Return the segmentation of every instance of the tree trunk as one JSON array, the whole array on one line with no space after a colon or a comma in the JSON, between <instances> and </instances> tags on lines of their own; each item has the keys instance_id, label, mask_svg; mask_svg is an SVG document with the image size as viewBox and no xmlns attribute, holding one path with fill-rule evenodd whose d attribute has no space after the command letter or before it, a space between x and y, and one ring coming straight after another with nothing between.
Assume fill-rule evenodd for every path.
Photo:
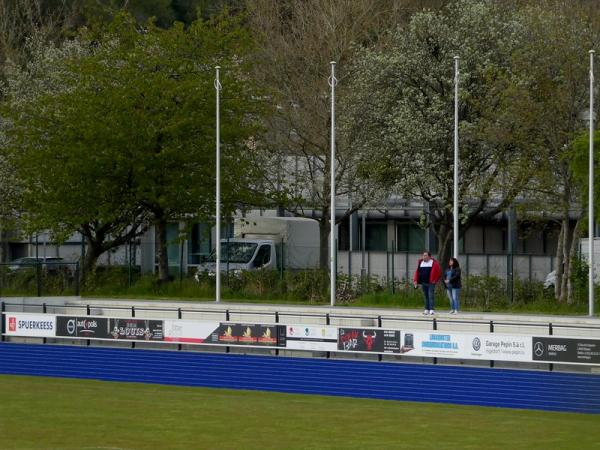
<instances>
[{"instance_id":1,"label":"tree trunk","mask_svg":"<svg viewBox=\"0 0 600 450\"><path fill-rule=\"evenodd\" d=\"M447 263L452 254L451 243L452 239L452 232L450 226L449 228L446 224L442 224L437 227L437 230L434 226L434 231L436 236L438 240L438 261L443 270L447 265Z\"/></svg>"},{"instance_id":2,"label":"tree trunk","mask_svg":"<svg viewBox=\"0 0 600 450\"><path fill-rule=\"evenodd\" d=\"M564 302L566 301L567 291L567 285L568 275L570 271L570 257L571 235L572 231L569 222L568 216L563 218L563 222L562 227L564 228L563 243L563 257L561 266L563 267L563 271L562 276L560 282L561 285L559 301ZM558 278L557 281L558 284Z\"/></svg>"},{"instance_id":3,"label":"tree trunk","mask_svg":"<svg viewBox=\"0 0 600 450\"><path fill-rule=\"evenodd\" d=\"M166 282L169 280L167 247L167 220L161 217L156 219L155 224L156 238L158 255L158 270L159 280L162 282Z\"/></svg>"},{"instance_id":4,"label":"tree trunk","mask_svg":"<svg viewBox=\"0 0 600 450\"><path fill-rule=\"evenodd\" d=\"M561 226L558 241L556 255L556 268L555 287L555 299L559 301L561 297L562 281L564 270L563 264L564 254L564 237L566 233L565 230L564 221L561 221Z\"/></svg>"},{"instance_id":5,"label":"tree trunk","mask_svg":"<svg viewBox=\"0 0 600 450\"><path fill-rule=\"evenodd\" d=\"M82 268L81 266L81 281L84 281L87 276L95 270L96 264L99 257L104 253L105 249L95 241L89 239L89 237L85 237L87 242L85 255Z\"/></svg>"},{"instance_id":6,"label":"tree trunk","mask_svg":"<svg viewBox=\"0 0 600 450\"><path fill-rule=\"evenodd\" d=\"M572 267L573 269L572 261L574 257L577 252L577 247L579 235L579 231L581 220L582 219L578 219L573 230L571 240L571 244L569 252L569 269L565 276L567 279L567 291L566 300L568 304L572 304L574 301L573 291L572 274Z\"/></svg>"},{"instance_id":7,"label":"tree trunk","mask_svg":"<svg viewBox=\"0 0 600 450\"><path fill-rule=\"evenodd\" d=\"M7 257L7 253L5 247L5 242L6 242L4 229L0 226L0 263L6 262Z\"/></svg>"},{"instance_id":8,"label":"tree trunk","mask_svg":"<svg viewBox=\"0 0 600 450\"><path fill-rule=\"evenodd\" d=\"M319 237L320 241L319 258L319 267L324 270L328 268L329 258L329 251L328 246L329 232L330 222L328 218L329 211L323 210L323 215L319 222Z\"/></svg>"}]
</instances>

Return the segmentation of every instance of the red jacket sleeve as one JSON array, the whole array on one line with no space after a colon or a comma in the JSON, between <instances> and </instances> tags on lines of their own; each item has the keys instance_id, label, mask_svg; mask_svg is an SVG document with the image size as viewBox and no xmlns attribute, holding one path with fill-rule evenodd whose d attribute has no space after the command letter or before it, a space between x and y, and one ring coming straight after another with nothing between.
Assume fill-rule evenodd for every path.
<instances>
[{"instance_id":1,"label":"red jacket sleeve","mask_svg":"<svg viewBox=\"0 0 600 450\"><path fill-rule=\"evenodd\" d=\"M417 265L416 269L414 273L413 279L414 283L418 283L418 272L420 264L422 260L423 259L419 259L417 263Z\"/></svg>"},{"instance_id":2,"label":"red jacket sleeve","mask_svg":"<svg viewBox=\"0 0 600 450\"><path fill-rule=\"evenodd\" d=\"M434 284L439 282L442 276L442 273L440 264L435 260L434 261L430 275L430 283Z\"/></svg>"}]
</instances>

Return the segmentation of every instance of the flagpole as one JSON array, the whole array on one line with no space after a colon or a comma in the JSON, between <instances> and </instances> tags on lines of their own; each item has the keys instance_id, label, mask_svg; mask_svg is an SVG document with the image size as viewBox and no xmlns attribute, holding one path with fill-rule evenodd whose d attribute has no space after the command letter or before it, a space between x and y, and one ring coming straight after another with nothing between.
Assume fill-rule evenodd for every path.
<instances>
[{"instance_id":1,"label":"flagpole","mask_svg":"<svg viewBox=\"0 0 600 450\"><path fill-rule=\"evenodd\" d=\"M335 195L336 191L335 182L335 98L335 89L337 82L335 75L335 61L331 61L331 74L329 78L328 83L331 88L331 144L330 167L330 229L330 302L331 306L335 306L336 292L336 257L335 220Z\"/></svg>"},{"instance_id":2,"label":"flagpole","mask_svg":"<svg viewBox=\"0 0 600 450\"><path fill-rule=\"evenodd\" d=\"M594 54L594 50L589 50L590 60L590 68L589 77L590 81L589 134L589 190L588 207L589 211L588 215L589 241L589 304L589 315L594 316L594 96L593 92L594 82L593 70Z\"/></svg>"},{"instance_id":3,"label":"flagpole","mask_svg":"<svg viewBox=\"0 0 600 450\"><path fill-rule=\"evenodd\" d=\"M455 68L455 74L454 113L454 173L453 196L453 254L455 258L458 258L459 252L459 217L458 194L459 149L458 145L458 101L459 79L459 56L454 56Z\"/></svg>"},{"instance_id":4,"label":"flagpole","mask_svg":"<svg viewBox=\"0 0 600 450\"><path fill-rule=\"evenodd\" d=\"M216 228L215 232L216 238L216 262L215 267L216 289L215 300L218 304L221 299L221 247L220 243L221 237L221 203L220 180L220 92L222 88L219 77L220 66L215 66L216 76L214 83L214 85L216 92L216 216L215 214Z\"/></svg>"}]
</instances>

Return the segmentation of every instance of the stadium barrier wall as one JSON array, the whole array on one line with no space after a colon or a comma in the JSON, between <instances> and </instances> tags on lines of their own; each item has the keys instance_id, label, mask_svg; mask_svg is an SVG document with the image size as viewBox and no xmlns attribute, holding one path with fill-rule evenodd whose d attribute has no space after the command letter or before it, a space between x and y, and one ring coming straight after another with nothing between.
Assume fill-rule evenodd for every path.
<instances>
[{"instance_id":1,"label":"stadium barrier wall","mask_svg":"<svg viewBox=\"0 0 600 450\"><path fill-rule=\"evenodd\" d=\"M433 319L433 330L384 328L380 317L377 327L331 325L329 314L324 325L280 323L281 316L276 312L274 323L232 322L226 312L226 321L182 319L181 309L176 318L138 317L135 309L131 308L131 317L110 317L90 314L92 308L88 306L86 315L49 314L44 303L41 313L6 312L6 304L2 301L2 340L9 338L41 339L45 343L48 339L83 340L88 344L92 341L130 343L133 348L137 342L157 344L177 344L179 349L185 345L225 346L227 350L237 347L272 350L276 355L281 350L285 350L364 355L392 355L424 358L458 360L488 360L493 367L494 361L600 366L600 339L592 339L575 336L552 336L552 323L549 328L550 335L500 334L494 332L494 324L490 322L490 332L483 333L437 330L437 321Z\"/></svg>"}]
</instances>

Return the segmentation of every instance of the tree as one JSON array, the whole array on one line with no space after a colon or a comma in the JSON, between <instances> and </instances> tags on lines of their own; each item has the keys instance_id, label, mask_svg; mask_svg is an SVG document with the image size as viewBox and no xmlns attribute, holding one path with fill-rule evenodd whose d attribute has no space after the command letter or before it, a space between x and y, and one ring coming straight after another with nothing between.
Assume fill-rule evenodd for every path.
<instances>
[{"instance_id":1,"label":"tree","mask_svg":"<svg viewBox=\"0 0 600 450\"><path fill-rule=\"evenodd\" d=\"M151 24L140 29L129 15L119 15L106 34L92 40L83 35L74 43L67 42L60 48L77 48L83 51L55 59L51 70L39 75L40 93L32 97L13 95L3 113L9 120L5 129L8 140L5 150L20 180L29 223L34 227L48 228L63 237L78 229L88 240L86 267L90 267L101 253L143 231L149 222L157 231L159 278L168 279L166 222L192 215L209 220L214 204L214 65L222 65L224 90L222 110L223 173L229 175L223 182L223 207L225 212L233 210L241 202L246 204L251 193L248 188L257 177L247 142L255 130L253 123L259 111L258 96L244 75L246 63L244 57L252 43L237 17L195 21L187 30L180 24L164 31ZM13 93L26 80L29 72L15 77ZM50 47L47 54L58 51Z\"/></svg>"},{"instance_id":2,"label":"tree","mask_svg":"<svg viewBox=\"0 0 600 450\"><path fill-rule=\"evenodd\" d=\"M580 200L581 204L587 204L589 191L589 132L582 134L574 140L571 150L568 155L571 169L576 182L580 188L581 197ZM594 209L595 215L594 220L600 223L600 130L596 130L594 134Z\"/></svg>"},{"instance_id":3,"label":"tree","mask_svg":"<svg viewBox=\"0 0 600 450\"><path fill-rule=\"evenodd\" d=\"M249 23L259 39L254 74L259 83L265 87L275 108L265 126L267 133L258 144L267 148L269 157L263 164L270 168L264 186L277 201L279 207L295 215L317 219L320 230L320 267L327 268L330 207L330 96L327 81L330 71L330 61L337 61L337 97L343 110L343 100L349 91L347 82L350 64L358 46L374 43L383 31L418 5L441 2L413 2L336 0L284 1L258 0L249 4ZM338 223L369 202L375 203L380 195L379 186L370 182L357 171L361 148L348 145L341 132L336 141L336 196L350 200L337 218Z\"/></svg>"},{"instance_id":4,"label":"tree","mask_svg":"<svg viewBox=\"0 0 600 450\"><path fill-rule=\"evenodd\" d=\"M92 2L80 2L74 6L80 25L86 25L95 27L104 25L111 22L119 13L126 12L140 24L145 24L152 18L157 26L163 28L170 28L176 21L190 25L197 17L197 13L205 7L205 0L96 0Z\"/></svg>"},{"instance_id":5,"label":"tree","mask_svg":"<svg viewBox=\"0 0 600 450\"><path fill-rule=\"evenodd\" d=\"M421 199L426 206L422 225L431 226L437 238L439 259L448 260L453 227L454 55L460 56L460 100L459 115L460 155L460 178L459 189L461 237L478 217L492 217L505 209L522 190L539 161L536 157L535 144L530 138L530 123L515 121L512 116L526 104L528 95L519 82L519 75L511 71L511 57L525 37L524 29L512 10L494 1L456 1L439 12L426 11L414 15L408 24L393 31L383 45L363 51L357 61L345 127L352 147L363 148L363 170L406 198Z\"/></svg>"},{"instance_id":6,"label":"tree","mask_svg":"<svg viewBox=\"0 0 600 450\"><path fill-rule=\"evenodd\" d=\"M71 26L74 15L73 4L65 0L8 0L0 2L0 84L5 77L5 68L12 63L23 64L31 55L27 52L30 47L27 43L35 36L35 40L42 40L46 42L57 41L63 38ZM0 262L6 260L7 250L7 237L9 232L14 230L18 227L19 207L14 173L9 168L4 159L0 154L0 197L2 201L0 205ZM0 136L0 147L2 144L2 136ZM0 94L0 102L3 100Z\"/></svg>"},{"instance_id":7,"label":"tree","mask_svg":"<svg viewBox=\"0 0 600 450\"><path fill-rule=\"evenodd\" d=\"M0 68L9 60L20 63L24 62L28 58L26 40L34 35L43 36L45 40L54 41L61 40L72 27L77 15L73 3L66 0L7 0L0 3Z\"/></svg>"},{"instance_id":8,"label":"tree","mask_svg":"<svg viewBox=\"0 0 600 450\"><path fill-rule=\"evenodd\" d=\"M526 188L523 206L532 216L557 217L560 228L556 257L557 281L555 285L556 300L570 302L574 300L572 282L572 261L576 254L579 234L585 227L581 205L587 203L581 189L587 185L587 177L579 178L583 173L587 173L587 158L573 161L572 145L574 140L581 134L587 125L582 119L582 114L588 107L588 63L587 52L598 40L600 13L584 1L567 4L551 0L523 8L520 12L520 19L526 25L528 38L513 58L514 70L523 73L523 84L529 93L529 102L527 108L517 113L515 120L532 122L532 138L538 142L537 150L541 162Z\"/></svg>"}]
</instances>

